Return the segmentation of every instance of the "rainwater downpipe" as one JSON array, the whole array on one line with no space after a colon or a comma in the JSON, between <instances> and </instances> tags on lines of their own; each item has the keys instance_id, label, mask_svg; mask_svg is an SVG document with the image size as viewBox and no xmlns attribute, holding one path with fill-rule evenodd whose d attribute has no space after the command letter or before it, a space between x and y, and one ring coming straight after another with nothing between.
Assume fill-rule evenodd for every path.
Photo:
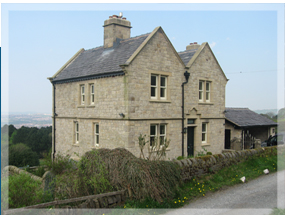
<instances>
[{"instance_id":1,"label":"rainwater downpipe","mask_svg":"<svg viewBox=\"0 0 285 215\"><path fill-rule=\"evenodd\" d=\"M190 72L189 74L186 70L184 74L186 81L186 82L183 82L181 86L182 86L182 132L181 130L182 136L182 157L184 157L184 118L185 120L184 115L184 86L187 82L188 84L188 81L190 76Z\"/></svg>"},{"instance_id":2,"label":"rainwater downpipe","mask_svg":"<svg viewBox=\"0 0 285 215\"><path fill-rule=\"evenodd\" d=\"M55 89L55 85L53 82L53 135L54 133L53 138L53 151L52 162L54 161L55 157L55 151L56 153L55 146L55 139L56 141L55 137L56 133L55 134L56 129L55 120L56 115L57 115L55 111L56 110L55 101L55 93L56 87Z\"/></svg>"}]
</instances>

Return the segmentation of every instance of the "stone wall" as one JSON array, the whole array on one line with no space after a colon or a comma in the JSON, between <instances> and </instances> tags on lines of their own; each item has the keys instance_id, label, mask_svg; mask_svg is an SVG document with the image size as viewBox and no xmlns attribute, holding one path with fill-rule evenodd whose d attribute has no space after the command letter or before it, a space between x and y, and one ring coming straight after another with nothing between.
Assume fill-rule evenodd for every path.
<instances>
[{"instance_id":1,"label":"stone wall","mask_svg":"<svg viewBox=\"0 0 285 215\"><path fill-rule=\"evenodd\" d=\"M191 179L194 177L199 176L197 177L204 175L204 174L213 173L225 167L236 163L245 160L254 155L261 154L265 152L271 150L273 150L277 147L264 147L266 148L261 148L248 150L238 151L225 151L224 153L220 154L212 155L208 155L200 157L185 159L181 160L177 160L173 161L175 162L180 166L181 170L182 181L186 181ZM283 147L279 147L278 150L284 150L285 148Z\"/></svg>"}]
</instances>

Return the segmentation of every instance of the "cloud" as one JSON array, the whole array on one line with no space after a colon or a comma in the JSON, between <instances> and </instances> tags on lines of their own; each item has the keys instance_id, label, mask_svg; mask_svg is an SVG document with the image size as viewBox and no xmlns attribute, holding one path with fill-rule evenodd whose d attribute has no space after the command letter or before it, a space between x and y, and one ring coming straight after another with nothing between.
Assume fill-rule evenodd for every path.
<instances>
[{"instance_id":1,"label":"cloud","mask_svg":"<svg viewBox=\"0 0 285 215\"><path fill-rule=\"evenodd\" d=\"M210 45L211 48L215 47L217 43L216 42L212 42Z\"/></svg>"}]
</instances>

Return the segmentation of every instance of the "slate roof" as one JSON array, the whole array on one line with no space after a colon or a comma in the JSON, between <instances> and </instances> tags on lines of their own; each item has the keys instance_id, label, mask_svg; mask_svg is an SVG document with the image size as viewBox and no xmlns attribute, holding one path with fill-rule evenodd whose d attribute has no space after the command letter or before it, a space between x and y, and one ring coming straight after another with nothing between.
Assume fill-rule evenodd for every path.
<instances>
[{"instance_id":1,"label":"slate roof","mask_svg":"<svg viewBox=\"0 0 285 215\"><path fill-rule=\"evenodd\" d=\"M193 50L188 50L181 52L178 53L184 64L187 65L188 63L194 55L196 53L197 49L191 49Z\"/></svg>"},{"instance_id":2,"label":"slate roof","mask_svg":"<svg viewBox=\"0 0 285 215\"><path fill-rule=\"evenodd\" d=\"M277 126L277 123L261 115L254 112L247 108L226 108L225 116L227 120L239 126L239 127L243 127L262 126Z\"/></svg>"},{"instance_id":3,"label":"slate roof","mask_svg":"<svg viewBox=\"0 0 285 215\"><path fill-rule=\"evenodd\" d=\"M103 74L118 72L122 72L122 68L118 65L124 64L129 58L137 49L149 35L150 33L122 40L118 40L116 45L114 47L106 49L105 50L103 46L88 50L83 51L76 59L59 73L53 80L54 81L58 82L66 80L72 81L73 80L77 80L84 77L99 76Z\"/></svg>"}]
</instances>

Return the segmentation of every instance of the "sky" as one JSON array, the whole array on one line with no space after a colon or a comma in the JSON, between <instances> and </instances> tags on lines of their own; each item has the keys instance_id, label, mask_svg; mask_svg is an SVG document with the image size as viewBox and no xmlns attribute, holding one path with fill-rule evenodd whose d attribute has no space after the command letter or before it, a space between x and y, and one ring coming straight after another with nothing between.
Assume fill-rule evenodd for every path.
<instances>
[{"instance_id":1,"label":"sky","mask_svg":"<svg viewBox=\"0 0 285 215\"><path fill-rule=\"evenodd\" d=\"M151 32L158 26L161 26L175 48L177 52L184 51L189 44L193 42L203 43L208 42L220 65L229 80L226 87L226 107L246 107L253 110L270 109L279 109L284 107L284 4L133 4L127 3L123 4L1 4L1 49L2 53L1 80L1 113L25 112L52 113L52 85L47 78L53 76L75 53L82 48L86 50L103 45L103 23L110 15L117 15L121 12L131 23L131 37Z\"/></svg>"}]
</instances>

